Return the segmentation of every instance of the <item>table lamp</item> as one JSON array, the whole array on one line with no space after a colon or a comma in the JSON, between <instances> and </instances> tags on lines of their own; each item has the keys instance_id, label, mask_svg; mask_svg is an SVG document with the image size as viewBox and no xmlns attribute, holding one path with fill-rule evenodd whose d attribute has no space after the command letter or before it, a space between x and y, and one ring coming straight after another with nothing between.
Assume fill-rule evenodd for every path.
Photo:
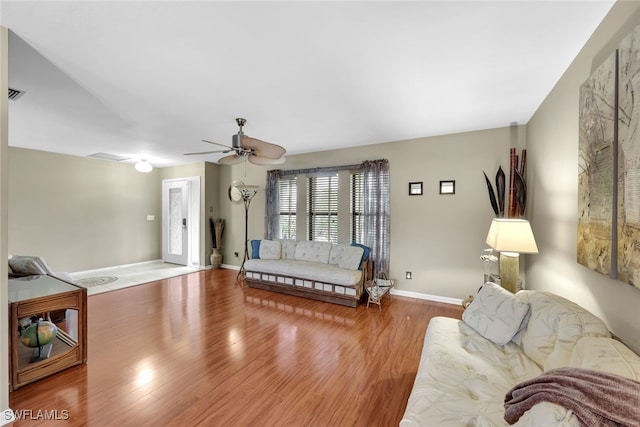
<instances>
[{"instance_id":1,"label":"table lamp","mask_svg":"<svg viewBox=\"0 0 640 427\"><path fill-rule=\"evenodd\" d=\"M516 293L519 276L519 253L539 253L529 221L520 219L493 218L486 240L486 243L492 248L500 252L499 270L501 283L501 286L512 292Z\"/></svg>"}]
</instances>

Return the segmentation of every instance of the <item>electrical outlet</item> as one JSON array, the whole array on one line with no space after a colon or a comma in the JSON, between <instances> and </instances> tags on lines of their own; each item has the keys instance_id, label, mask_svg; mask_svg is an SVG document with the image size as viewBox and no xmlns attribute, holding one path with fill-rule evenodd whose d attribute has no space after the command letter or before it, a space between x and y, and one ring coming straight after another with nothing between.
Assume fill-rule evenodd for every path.
<instances>
[{"instance_id":1,"label":"electrical outlet","mask_svg":"<svg viewBox=\"0 0 640 427\"><path fill-rule=\"evenodd\" d=\"M411 271L407 271L405 274L405 278L409 280L413 279L412 278L412 273Z\"/></svg>"}]
</instances>

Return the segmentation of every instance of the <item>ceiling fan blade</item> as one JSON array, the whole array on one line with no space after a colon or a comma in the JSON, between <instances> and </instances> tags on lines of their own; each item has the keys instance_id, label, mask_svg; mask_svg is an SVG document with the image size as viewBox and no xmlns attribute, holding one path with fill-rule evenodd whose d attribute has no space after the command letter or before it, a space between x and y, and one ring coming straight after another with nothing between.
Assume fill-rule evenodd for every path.
<instances>
[{"instance_id":1,"label":"ceiling fan blade","mask_svg":"<svg viewBox=\"0 0 640 427\"><path fill-rule=\"evenodd\" d=\"M249 155L248 157L248 161L256 165L268 165L281 164L285 163L286 159L287 158L283 157L276 159L272 159L268 158L260 157L256 155Z\"/></svg>"},{"instance_id":2,"label":"ceiling fan blade","mask_svg":"<svg viewBox=\"0 0 640 427\"><path fill-rule=\"evenodd\" d=\"M202 141L207 143L216 145L221 146L227 148L231 150L234 148L228 145L215 142L203 139Z\"/></svg>"},{"instance_id":3,"label":"ceiling fan blade","mask_svg":"<svg viewBox=\"0 0 640 427\"><path fill-rule=\"evenodd\" d=\"M220 158L217 162L222 165L234 165L242 162L245 160L245 156L240 156L236 154L235 154Z\"/></svg>"},{"instance_id":4,"label":"ceiling fan blade","mask_svg":"<svg viewBox=\"0 0 640 427\"><path fill-rule=\"evenodd\" d=\"M232 150L216 150L214 151L196 152L188 153L184 153L184 155L200 155L216 153L226 153Z\"/></svg>"},{"instance_id":5,"label":"ceiling fan blade","mask_svg":"<svg viewBox=\"0 0 640 427\"><path fill-rule=\"evenodd\" d=\"M242 137L242 145L244 148L252 150L255 155L259 157L270 159L278 159L282 157L287 152L284 148L278 145L270 143L246 136Z\"/></svg>"}]
</instances>

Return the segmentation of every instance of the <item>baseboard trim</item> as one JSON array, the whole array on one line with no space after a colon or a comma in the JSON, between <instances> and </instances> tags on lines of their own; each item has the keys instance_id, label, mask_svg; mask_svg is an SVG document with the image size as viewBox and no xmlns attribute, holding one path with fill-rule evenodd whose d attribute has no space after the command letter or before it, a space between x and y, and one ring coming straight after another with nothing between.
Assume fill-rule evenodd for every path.
<instances>
[{"instance_id":1,"label":"baseboard trim","mask_svg":"<svg viewBox=\"0 0 640 427\"><path fill-rule=\"evenodd\" d=\"M396 295L406 297L444 303L458 305L462 305L462 299L453 298L421 293L409 291L399 290L394 288L390 291L392 295Z\"/></svg>"},{"instance_id":2,"label":"baseboard trim","mask_svg":"<svg viewBox=\"0 0 640 427\"><path fill-rule=\"evenodd\" d=\"M240 266L232 265L223 263L222 265L221 263L221 268L236 270L240 270Z\"/></svg>"}]
</instances>

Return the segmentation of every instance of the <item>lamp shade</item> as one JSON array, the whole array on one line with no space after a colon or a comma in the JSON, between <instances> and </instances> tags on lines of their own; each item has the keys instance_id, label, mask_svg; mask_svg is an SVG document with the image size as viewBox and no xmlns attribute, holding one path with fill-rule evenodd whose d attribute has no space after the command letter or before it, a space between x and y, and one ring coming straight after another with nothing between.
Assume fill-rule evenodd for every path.
<instances>
[{"instance_id":1,"label":"lamp shade","mask_svg":"<svg viewBox=\"0 0 640 427\"><path fill-rule=\"evenodd\" d=\"M494 218L492 222L485 242L494 249L501 252L505 251L509 252L526 253L538 253L538 249L535 240L529 221L521 219L516 219Z\"/></svg>"}]
</instances>

